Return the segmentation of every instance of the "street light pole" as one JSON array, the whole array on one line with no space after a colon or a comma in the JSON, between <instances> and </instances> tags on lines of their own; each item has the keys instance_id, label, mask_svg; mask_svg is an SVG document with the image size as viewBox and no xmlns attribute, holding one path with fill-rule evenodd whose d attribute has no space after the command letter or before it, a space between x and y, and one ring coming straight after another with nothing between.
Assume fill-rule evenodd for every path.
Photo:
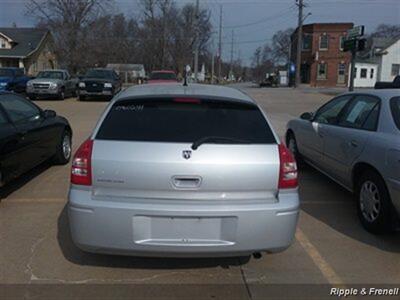
<instances>
[{"instance_id":1,"label":"street light pole","mask_svg":"<svg viewBox=\"0 0 400 300\"><path fill-rule=\"evenodd\" d=\"M199 46L199 0L196 0L195 19L195 48L194 67L194 77L195 82L198 82L198 66Z\"/></svg>"},{"instance_id":2,"label":"street light pole","mask_svg":"<svg viewBox=\"0 0 400 300\"><path fill-rule=\"evenodd\" d=\"M302 39L302 35L303 15L303 6L304 8L303 0L298 0L298 4L297 4L299 8L298 17L298 22L297 43L296 64L295 83L295 87L298 87L300 84L301 78L300 78L301 58Z\"/></svg>"},{"instance_id":3,"label":"street light pole","mask_svg":"<svg viewBox=\"0 0 400 300\"><path fill-rule=\"evenodd\" d=\"M222 5L220 5L220 11L219 30L219 35L218 54L218 83L222 82L221 81L222 63L222 14Z\"/></svg>"}]
</instances>

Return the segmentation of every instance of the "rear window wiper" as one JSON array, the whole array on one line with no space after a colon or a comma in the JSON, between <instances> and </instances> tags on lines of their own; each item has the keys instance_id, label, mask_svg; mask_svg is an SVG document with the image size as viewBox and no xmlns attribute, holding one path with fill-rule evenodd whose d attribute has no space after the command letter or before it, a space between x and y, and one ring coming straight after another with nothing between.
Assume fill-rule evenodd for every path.
<instances>
[{"instance_id":1,"label":"rear window wiper","mask_svg":"<svg viewBox=\"0 0 400 300\"><path fill-rule=\"evenodd\" d=\"M252 143L248 140L239 139L235 138L228 137L214 136L208 136L200 138L199 139L193 142L192 147L191 145L192 150L196 150L199 146L205 143L227 143L232 142L238 144L248 144Z\"/></svg>"}]
</instances>

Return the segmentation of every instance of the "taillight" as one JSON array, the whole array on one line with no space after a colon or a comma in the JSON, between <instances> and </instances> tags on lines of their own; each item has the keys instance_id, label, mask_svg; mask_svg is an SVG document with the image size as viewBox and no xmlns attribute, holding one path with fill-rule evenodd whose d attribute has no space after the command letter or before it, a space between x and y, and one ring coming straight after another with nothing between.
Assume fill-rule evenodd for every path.
<instances>
[{"instance_id":1,"label":"taillight","mask_svg":"<svg viewBox=\"0 0 400 300\"><path fill-rule=\"evenodd\" d=\"M88 139L81 145L75 154L72 162L71 177L71 182L72 184L89 186L92 185L92 179L91 160L93 145L93 140Z\"/></svg>"},{"instance_id":2,"label":"taillight","mask_svg":"<svg viewBox=\"0 0 400 300\"><path fill-rule=\"evenodd\" d=\"M282 142L279 146L280 168L278 189L282 189L295 188L298 186L297 171L297 165L295 160L292 154L286 147Z\"/></svg>"}]
</instances>

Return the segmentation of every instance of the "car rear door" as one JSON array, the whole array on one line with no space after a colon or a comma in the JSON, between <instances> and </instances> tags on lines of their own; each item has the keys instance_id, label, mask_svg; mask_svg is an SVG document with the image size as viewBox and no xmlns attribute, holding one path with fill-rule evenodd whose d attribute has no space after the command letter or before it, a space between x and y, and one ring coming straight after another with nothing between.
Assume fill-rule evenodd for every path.
<instances>
[{"instance_id":1,"label":"car rear door","mask_svg":"<svg viewBox=\"0 0 400 300\"><path fill-rule=\"evenodd\" d=\"M95 136L92 158L93 180L93 197L105 197L109 200L115 199L119 201L145 201L149 199L187 201L204 200L217 200L221 201L249 199L275 202L277 193L279 172L279 155L277 141L265 118L257 106L252 104L218 100L181 98L177 97L126 101L118 102L111 107ZM220 139L207 142L201 145L195 150L191 149L192 142L207 136L222 137L234 139L234 141Z\"/></svg>"},{"instance_id":2,"label":"car rear door","mask_svg":"<svg viewBox=\"0 0 400 300\"><path fill-rule=\"evenodd\" d=\"M324 133L324 153L323 166L329 173L333 177L346 185L350 184L351 172L352 163L362 152L370 135L376 134L376 130L378 121L378 117L380 109L380 99L374 96L368 95L357 95L344 110L335 126L327 126Z\"/></svg>"}]
</instances>

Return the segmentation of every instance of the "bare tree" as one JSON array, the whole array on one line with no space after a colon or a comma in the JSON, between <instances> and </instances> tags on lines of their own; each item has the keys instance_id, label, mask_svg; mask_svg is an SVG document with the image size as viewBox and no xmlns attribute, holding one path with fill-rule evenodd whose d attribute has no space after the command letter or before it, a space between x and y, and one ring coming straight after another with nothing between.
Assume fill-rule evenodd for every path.
<instances>
[{"instance_id":1,"label":"bare tree","mask_svg":"<svg viewBox=\"0 0 400 300\"><path fill-rule=\"evenodd\" d=\"M392 38L396 38L400 37L400 25L381 24L379 25L378 25L376 29L371 35L373 37Z\"/></svg>"},{"instance_id":2,"label":"bare tree","mask_svg":"<svg viewBox=\"0 0 400 300\"><path fill-rule=\"evenodd\" d=\"M281 30L275 33L272 38L272 52L274 61L278 63L287 63L290 59L291 36L295 29L289 28L285 30Z\"/></svg>"},{"instance_id":3,"label":"bare tree","mask_svg":"<svg viewBox=\"0 0 400 300\"><path fill-rule=\"evenodd\" d=\"M62 64L66 65L71 71L76 72L82 63L81 51L82 49L82 42L85 38L85 27L99 17L109 6L113 2L110 0L29 0L27 4L27 11L37 17L39 26L46 27L52 31L56 41L56 53L60 59Z\"/></svg>"}]
</instances>

